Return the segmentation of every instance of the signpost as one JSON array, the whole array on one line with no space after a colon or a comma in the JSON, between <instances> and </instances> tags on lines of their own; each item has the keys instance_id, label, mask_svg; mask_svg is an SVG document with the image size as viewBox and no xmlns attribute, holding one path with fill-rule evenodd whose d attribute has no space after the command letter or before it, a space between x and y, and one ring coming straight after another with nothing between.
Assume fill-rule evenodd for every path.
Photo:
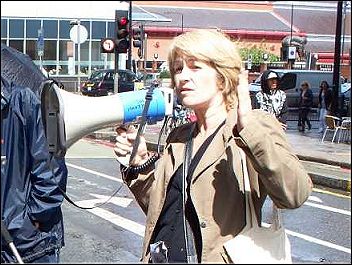
<instances>
[{"instance_id":1,"label":"signpost","mask_svg":"<svg viewBox=\"0 0 352 265\"><path fill-rule=\"evenodd\" d=\"M41 29L38 29L38 33L37 48L37 52L40 62L40 68L42 71L43 67L42 58L44 55L44 32L43 28L39 28Z\"/></svg>"},{"instance_id":2,"label":"signpost","mask_svg":"<svg viewBox=\"0 0 352 265\"><path fill-rule=\"evenodd\" d=\"M81 80L80 79L80 75L81 71L80 66L80 44L84 43L87 40L88 36L88 32L86 28L82 25L81 24L79 18L78 20L72 21L69 23L73 26L70 31L70 38L78 47L78 90L79 92Z\"/></svg>"}]
</instances>

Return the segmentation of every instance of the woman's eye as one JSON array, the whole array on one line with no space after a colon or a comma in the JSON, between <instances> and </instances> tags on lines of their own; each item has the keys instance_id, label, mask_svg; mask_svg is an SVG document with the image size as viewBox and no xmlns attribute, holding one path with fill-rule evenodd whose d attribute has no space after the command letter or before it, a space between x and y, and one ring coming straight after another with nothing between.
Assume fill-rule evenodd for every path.
<instances>
[{"instance_id":1,"label":"woman's eye","mask_svg":"<svg viewBox=\"0 0 352 265\"><path fill-rule=\"evenodd\" d=\"M175 68L175 73L181 73L182 71L182 67L179 67Z\"/></svg>"}]
</instances>

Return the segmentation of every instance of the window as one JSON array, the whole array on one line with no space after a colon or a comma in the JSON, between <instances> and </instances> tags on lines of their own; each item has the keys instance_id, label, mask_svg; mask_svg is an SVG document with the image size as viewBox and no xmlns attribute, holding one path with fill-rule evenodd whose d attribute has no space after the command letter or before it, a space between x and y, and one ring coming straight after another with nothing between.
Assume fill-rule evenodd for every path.
<instances>
[{"instance_id":1,"label":"window","mask_svg":"<svg viewBox=\"0 0 352 265\"><path fill-rule=\"evenodd\" d=\"M1 19L1 38L7 38L7 19Z\"/></svg>"},{"instance_id":2,"label":"window","mask_svg":"<svg viewBox=\"0 0 352 265\"><path fill-rule=\"evenodd\" d=\"M108 29L107 36L108 38L112 38L115 39L115 22L108 22Z\"/></svg>"},{"instance_id":3,"label":"window","mask_svg":"<svg viewBox=\"0 0 352 265\"><path fill-rule=\"evenodd\" d=\"M39 20L27 20L26 23L26 37L29 38L38 38L38 31L41 27L41 21Z\"/></svg>"},{"instance_id":4,"label":"window","mask_svg":"<svg viewBox=\"0 0 352 265\"><path fill-rule=\"evenodd\" d=\"M9 22L9 37L12 38L24 38L24 20L20 19L10 19ZM23 52L23 49L22 50Z\"/></svg>"},{"instance_id":5,"label":"window","mask_svg":"<svg viewBox=\"0 0 352 265\"><path fill-rule=\"evenodd\" d=\"M37 42L36 40L27 40L26 43L26 53L32 60L36 60L38 58L36 46Z\"/></svg>"},{"instance_id":6,"label":"window","mask_svg":"<svg viewBox=\"0 0 352 265\"><path fill-rule=\"evenodd\" d=\"M10 40L9 42L9 46L16 49L17 50L23 53L23 40Z\"/></svg>"},{"instance_id":7,"label":"window","mask_svg":"<svg viewBox=\"0 0 352 265\"><path fill-rule=\"evenodd\" d=\"M105 61L105 56L104 54L100 52L100 41L92 41L91 60L91 66L92 70L103 69L104 69Z\"/></svg>"},{"instance_id":8,"label":"window","mask_svg":"<svg viewBox=\"0 0 352 265\"><path fill-rule=\"evenodd\" d=\"M106 80L111 81L115 80L114 79L114 73L112 72L107 72L106 76Z\"/></svg>"},{"instance_id":9,"label":"window","mask_svg":"<svg viewBox=\"0 0 352 265\"><path fill-rule=\"evenodd\" d=\"M92 39L98 39L105 38L105 28L106 24L105 22L97 21L93 21L92 24Z\"/></svg>"},{"instance_id":10,"label":"window","mask_svg":"<svg viewBox=\"0 0 352 265\"><path fill-rule=\"evenodd\" d=\"M52 38L56 39L58 34L58 21L56 20L44 20L43 22L44 34L44 38Z\"/></svg>"},{"instance_id":11,"label":"window","mask_svg":"<svg viewBox=\"0 0 352 265\"><path fill-rule=\"evenodd\" d=\"M59 25L60 29L59 27L59 38L62 39L70 39L70 30L71 26L70 25L70 21L66 20L61 20Z\"/></svg>"},{"instance_id":12,"label":"window","mask_svg":"<svg viewBox=\"0 0 352 265\"><path fill-rule=\"evenodd\" d=\"M55 60L56 62L56 45L57 41L55 40L45 40L44 43L44 56L43 60ZM45 30L44 33L45 35Z\"/></svg>"}]
</instances>

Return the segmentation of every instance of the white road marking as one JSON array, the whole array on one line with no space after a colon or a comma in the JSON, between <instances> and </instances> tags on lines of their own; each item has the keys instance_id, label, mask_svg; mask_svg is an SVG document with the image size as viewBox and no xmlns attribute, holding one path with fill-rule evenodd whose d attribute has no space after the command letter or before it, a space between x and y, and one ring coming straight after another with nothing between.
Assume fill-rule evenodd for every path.
<instances>
[{"instance_id":1,"label":"white road marking","mask_svg":"<svg viewBox=\"0 0 352 265\"><path fill-rule=\"evenodd\" d=\"M83 171L100 176L106 178L110 180L116 181L121 183L123 182L122 180L115 177L104 174L99 172L82 167L69 163L66 162L66 165Z\"/></svg>"},{"instance_id":2,"label":"white road marking","mask_svg":"<svg viewBox=\"0 0 352 265\"><path fill-rule=\"evenodd\" d=\"M328 206L326 206L322 205L309 202L305 202L304 205L308 205L309 206L318 208L333 212L334 212L347 215L351 216L351 211L344 210Z\"/></svg>"},{"instance_id":3,"label":"white road marking","mask_svg":"<svg viewBox=\"0 0 352 265\"><path fill-rule=\"evenodd\" d=\"M120 216L104 209L98 207L96 208L86 210L116 225L132 232L138 235L143 237L144 235L145 226L128 219ZM94 199L84 200L76 202L76 204L82 207L91 207L96 204L105 202L109 197L104 195L94 194L90 194L99 199ZM125 198L119 197L112 197L108 203L112 203L119 206L126 208L132 201L132 199Z\"/></svg>"},{"instance_id":4,"label":"white road marking","mask_svg":"<svg viewBox=\"0 0 352 265\"><path fill-rule=\"evenodd\" d=\"M323 202L319 197L315 196L309 196L308 200L309 200L321 203Z\"/></svg>"},{"instance_id":5,"label":"white road marking","mask_svg":"<svg viewBox=\"0 0 352 265\"><path fill-rule=\"evenodd\" d=\"M92 207L97 204L100 204L105 202L114 204L118 206L126 208L133 200L129 198L119 197L113 197L102 195L89 193L91 195L97 198L98 199L92 199L84 200L76 202L76 204L82 207ZM106 200L110 199L109 200L109 201Z\"/></svg>"},{"instance_id":6,"label":"white road marking","mask_svg":"<svg viewBox=\"0 0 352 265\"><path fill-rule=\"evenodd\" d=\"M335 244L322 240L306 235L299 233L286 229L285 230L288 235L289 235L300 238L307 241L320 245L330 248L334 249L351 254L351 249L341 246ZM270 224L262 222L262 225L265 227L269 227L270 225Z\"/></svg>"}]
</instances>

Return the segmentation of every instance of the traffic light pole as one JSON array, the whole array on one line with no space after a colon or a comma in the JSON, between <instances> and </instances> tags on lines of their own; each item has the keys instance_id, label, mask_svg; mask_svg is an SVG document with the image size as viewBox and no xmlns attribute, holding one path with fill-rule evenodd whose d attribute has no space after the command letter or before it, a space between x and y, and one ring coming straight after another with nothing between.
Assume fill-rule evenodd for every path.
<instances>
[{"instance_id":1,"label":"traffic light pole","mask_svg":"<svg viewBox=\"0 0 352 265\"><path fill-rule=\"evenodd\" d=\"M340 63L341 55L340 57L341 49L341 37L342 15L342 8L343 2L339 1L337 5L336 31L335 40L335 50L333 74L333 88L332 111L333 115L339 116L340 115L339 110L340 112L339 103L339 99L340 77Z\"/></svg>"},{"instance_id":2,"label":"traffic light pole","mask_svg":"<svg viewBox=\"0 0 352 265\"><path fill-rule=\"evenodd\" d=\"M132 41L132 1L129 1L129 42L131 45ZM127 66L126 68L130 70L132 69L131 64L132 66L132 51L131 46L128 50Z\"/></svg>"},{"instance_id":3,"label":"traffic light pole","mask_svg":"<svg viewBox=\"0 0 352 265\"><path fill-rule=\"evenodd\" d=\"M115 57L114 74L114 94L117 94L118 92L118 77L119 55L117 47L117 45L116 44L114 51ZM115 36L119 35L118 34L118 21L119 17L118 12L119 11L115 10Z\"/></svg>"}]
</instances>

